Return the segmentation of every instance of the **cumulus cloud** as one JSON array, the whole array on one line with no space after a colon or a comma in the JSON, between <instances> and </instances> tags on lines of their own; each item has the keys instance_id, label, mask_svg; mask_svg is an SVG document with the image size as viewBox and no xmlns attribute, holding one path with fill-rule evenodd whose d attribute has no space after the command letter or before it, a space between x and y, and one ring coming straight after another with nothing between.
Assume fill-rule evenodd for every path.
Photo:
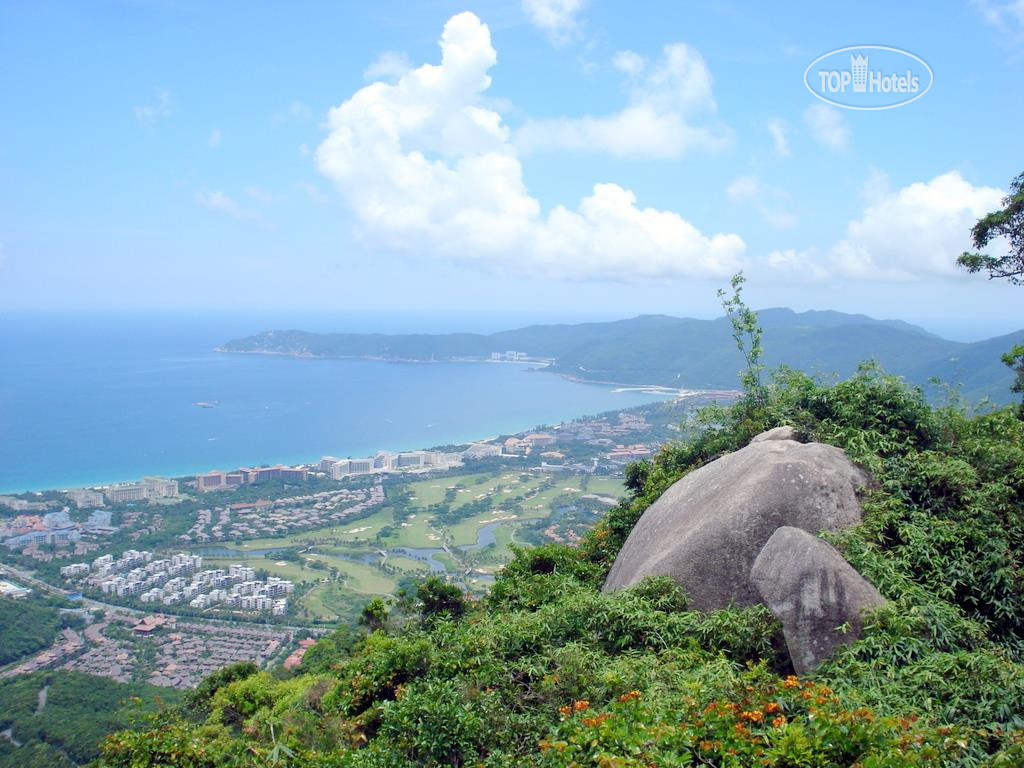
<instances>
[{"instance_id":1,"label":"cumulus cloud","mask_svg":"<svg viewBox=\"0 0 1024 768\"><path fill-rule=\"evenodd\" d=\"M882 192L866 206L861 216L849 223L845 237L831 248L830 257L835 269L852 278L906 280L963 276L963 271L955 264L957 255L970 247L969 232L975 222L988 211L998 208L1004 193L997 188L972 185L952 170L927 182L915 183L893 192ZM883 189L876 181L875 190Z\"/></svg>"},{"instance_id":2,"label":"cumulus cloud","mask_svg":"<svg viewBox=\"0 0 1024 768\"><path fill-rule=\"evenodd\" d=\"M170 105L170 95L168 91L159 87L156 91L157 98L156 103L147 105L134 106L133 110L137 121L142 124L150 124L167 117L171 114Z\"/></svg>"},{"instance_id":3,"label":"cumulus cloud","mask_svg":"<svg viewBox=\"0 0 1024 768\"><path fill-rule=\"evenodd\" d=\"M516 137L517 146L524 152L551 150L598 151L618 156L649 158L674 158L695 150L717 151L728 145L730 137L729 129L713 122L716 106L712 92L713 79L704 59L697 50L683 43L665 46L661 59L651 64L631 51L620 51L613 59L614 66L629 76L628 105L621 111L608 115L529 120L519 130Z\"/></svg>"},{"instance_id":4,"label":"cumulus cloud","mask_svg":"<svg viewBox=\"0 0 1024 768\"><path fill-rule=\"evenodd\" d=\"M523 11L532 24L544 32L554 44L560 45L569 41L578 33L580 22L579 17L587 4L587 0L522 0Z\"/></svg>"},{"instance_id":5,"label":"cumulus cloud","mask_svg":"<svg viewBox=\"0 0 1024 768\"><path fill-rule=\"evenodd\" d=\"M522 166L501 115L486 106L485 95L492 81L488 73L497 60L488 29L473 13L464 12L449 19L441 36L441 64L425 64L406 73L394 84L379 82L366 86L328 113L329 134L315 152L318 170L332 180L366 234L379 244L421 255L433 255L489 268L571 279L630 279L646 277L724 276L738 269L746 244L735 234L705 235L675 212L639 206L634 193L613 183L598 184L574 209L560 204L545 214L524 183Z\"/></svg>"},{"instance_id":6,"label":"cumulus cloud","mask_svg":"<svg viewBox=\"0 0 1024 768\"><path fill-rule=\"evenodd\" d=\"M384 51L362 72L364 80L371 81L381 79L391 81L396 80L414 67L404 52Z\"/></svg>"},{"instance_id":7,"label":"cumulus cloud","mask_svg":"<svg viewBox=\"0 0 1024 768\"><path fill-rule=\"evenodd\" d=\"M640 76L647 64L646 58L632 51L624 50L616 53L613 58L612 62L614 67L618 70L632 77Z\"/></svg>"},{"instance_id":8,"label":"cumulus cloud","mask_svg":"<svg viewBox=\"0 0 1024 768\"><path fill-rule=\"evenodd\" d=\"M787 127L784 121L777 119L772 119L767 122L766 126L773 140L773 148L776 154L786 157L791 156L792 153L788 141L786 133Z\"/></svg>"},{"instance_id":9,"label":"cumulus cloud","mask_svg":"<svg viewBox=\"0 0 1024 768\"><path fill-rule=\"evenodd\" d=\"M809 107L803 114L804 121L815 141L822 146L833 151L844 151L848 148L850 139L850 130L845 120L839 110L824 104L816 104Z\"/></svg>"},{"instance_id":10,"label":"cumulus cloud","mask_svg":"<svg viewBox=\"0 0 1024 768\"><path fill-rule=\"evenodd\" d=\"M256 218L256 214L244 208L228 195L220 191L200 191L195 194L195 201L204 208L219 213L227 215L240 220L250 220Z\"/></svg>"},{"instance_id":11,"label":"cumulus cloud","mask_svg":"<svg viewBox=\"0 0 1024 768\"><path fill-rule=\"evenodd\" d=\"M816 282L826 279L830 273L817 260L813 251L798 251L794 249L773 250L766 258L768 266L774 271L786 277L786 279L810 282Z\"/></svg>"},{"instance_id":12,"label":"cumulus cloud","mask_svg":"<svg viewBox=\"0 0 1024 768\"><path fill-rule=\"evenodd\" d=\"M796 222L796 216L785 207L791 195L782 188L765 185L757 177L748 175L740 177L731 182L726 191L729 201L738 204L751 204L763 220L771 226L778 229L791 228Z\"/></svg>"}]
</instances>

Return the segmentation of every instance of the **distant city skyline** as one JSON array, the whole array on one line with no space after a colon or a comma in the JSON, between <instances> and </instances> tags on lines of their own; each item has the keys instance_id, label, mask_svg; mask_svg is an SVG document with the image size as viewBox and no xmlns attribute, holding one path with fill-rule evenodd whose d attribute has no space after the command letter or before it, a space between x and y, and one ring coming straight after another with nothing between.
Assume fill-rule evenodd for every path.
<instances>
[{"instance_id":1,"label":"distant city skyline","mask_svg":"<svg viewBox=\"0 0 1024 768\"><path fill-rule=\"evenodd\" d=\"M301 312L505 313L528 319L625 317L646 312L705 318L719 314L715 292L739 268L749 277L747 301L753 306L840 310L908 320L955 339L981 338L1024 328L1022 289L963 274L954 264L976 218L997 206L1012 177L1024 170L1017 133L1024 107L1007 87L1024 69L1024 17L1018 4L986 0L936 6L639 3L628 6L603 0L262 5L110 0L87 5L70 2L0 4L0 59L9 75L0 84L7 119L0 126L0 313L28 311L213 311L276 315ZM802 76L811 62L831 50L861 44L899 47L928 62L935 84L920 100L896 109L864 113L827 106L808 92Z\"/></svg>"}]
</instances>

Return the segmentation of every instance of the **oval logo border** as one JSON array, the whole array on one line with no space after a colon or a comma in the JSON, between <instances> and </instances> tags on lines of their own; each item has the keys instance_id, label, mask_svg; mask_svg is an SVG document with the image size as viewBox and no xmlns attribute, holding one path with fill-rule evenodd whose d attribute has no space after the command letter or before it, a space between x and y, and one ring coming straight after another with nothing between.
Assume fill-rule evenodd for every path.
<instances>
[{"instance_id":1,"label":"oval logo border","mask_svg":"<svg viewBox=\"0 0 1024 768\"><path fill-rule=\"evenodd\" d=\"M920 57L908 51L890 46L874 45L860 45L840 48L823 54L811 62L806 69L803 78L805 86L815 97L831 105L842 108L864 111L876 111L901 107L911 103L925 95L930 89L934 83L934 72L928 63ZM929 84L923 91L912 98L894 104L879 106L856 106L844 104L831 100L816 91L810 86L807 76L816 63L834 54L863 49L883 50L902 54L911 58L922 64L929 73Z\"/></svg>"}]
</instances>

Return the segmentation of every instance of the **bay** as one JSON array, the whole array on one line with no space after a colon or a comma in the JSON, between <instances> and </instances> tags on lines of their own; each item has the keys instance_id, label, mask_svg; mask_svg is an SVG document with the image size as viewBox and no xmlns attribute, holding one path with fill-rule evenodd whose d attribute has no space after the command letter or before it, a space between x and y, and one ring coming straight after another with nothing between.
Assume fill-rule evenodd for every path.
<instances>
[{"instance_id":1,"label":"bay","mask_svg":"<svg viewBox=\"0 0 1024 768\"><path fill-rule=\"evenodd\" d=\"M476 363L401 364L362 360L314 360L215 353L212 348L226 340L270 328L398 332L491 331L514 326L514 318L450 316L184 316L94 315L5 315L0 320L0 493L62 488L131 480L148 475L178 476L245 465L310 462L323 455L362 456L381 450L410 450L520 431L537 425L658 400L660 396L568 381L558 376L519 365ZM215 404L211 408L196 407L197 401Z\"/></svg>"}]
</instances>

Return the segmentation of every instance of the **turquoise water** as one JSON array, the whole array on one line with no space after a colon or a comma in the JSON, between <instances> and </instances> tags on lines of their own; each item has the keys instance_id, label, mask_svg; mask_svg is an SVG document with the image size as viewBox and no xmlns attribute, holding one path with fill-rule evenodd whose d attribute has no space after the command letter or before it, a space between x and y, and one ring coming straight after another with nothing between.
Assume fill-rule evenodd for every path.
<instances>
[{"instance_id":1,"label":"turquoise water","mask_svg":"<svg viewBox=\"0 0 1024 768\"><path fill-rule=\"evenodd\" d=\"M494 330L511 326L490 318L468 327L461 318L347 318L75 316L23 316L0 317L0 492L61 488L136 479L149 474L174 476L254 464L309 462L323 455L360 456L379 450L408 450L520 431L540 424L658 400L656 396L578 383L516 365L474 364L398 364L356 360L306 360L267 356L218 354L211 350L221 341L270 328L297 327L315 330L400 331ZM213 409L193 406L199 400L218 403Z\"/></svg>"}]
</instances>

